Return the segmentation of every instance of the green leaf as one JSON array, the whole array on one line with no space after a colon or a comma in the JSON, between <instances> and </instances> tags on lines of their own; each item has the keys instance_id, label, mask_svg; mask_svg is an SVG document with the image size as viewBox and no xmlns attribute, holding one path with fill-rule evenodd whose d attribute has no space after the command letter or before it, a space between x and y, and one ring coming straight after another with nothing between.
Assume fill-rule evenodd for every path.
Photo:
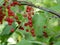
<instances>
[{"instance_id":1,"label":"green leaf","mask_svg":"<svg viewBox=\"0 0 60 45\"><path fill-rule=\"evenodd\" d=\"M60 13L60 0L56 0L56 6L53 7L52 5L51 9L56 11Z\"/></svg>"},{"instance_id":2,"label":"green leaf","mask_svg":"<svg viewBox=\"0 0 60 45\"><path fill-rule=\"evenodd\" d=\"M7 25L6 25L1 34L2 35L9 35L10 33L11 28L15 28L14 29L16 28L16 24L14 22L11 26Z\"/></svg>"},{"instance_id":3,"label":"green leaf","mask_svg":"<svg viewBox=\"0 0 60 45\"><path fill-rule=\"evenodd\" d=\"M10 31L13 27L15 29L16 28L16 24L14 22L11 26L7 25L5 26L1 34L0 33L1 38L0 38L2 42L8 41L6 40L8 39L10 35L8 34L12 33Z\"/></svg>"},{"instance_id":4,"label":"green leaf","mask_svg":"<svg viewBox=\"0 0 60 45\"><path fill-rule=\"evenodd\" d=\"M46 5L44 6L51 7L52 7L56 5L56 4L55 0L45 0L42 2Z\"/></svg>"},{"instance_id":5,"label":"green leaf","mask_svg":"<svg viewBox=\"0 0 60 45\"><path fill-rule=\"evenodd\" d=\"M22 11L24 11L24 6L19 6L19 9Z\"/></svg>"},{"instance_id":6,"label":"green leaf","mask_svg":"<svg viewBox=\"0 0 60 45\"><path fill-rule=\"evenodd\" d=\"M4 0L0 0L0 6L2 6L4 2Z\"/></svg>"},{"instance_id":7,"label":"green leaf","mask_svg":"<svg viewBox=\"0 0 60 45\"><path fill-rule=\"evenodd\" d=\"M18 13L19 9L18 7L20 7L16 5L15 7L11 7L11 9L14 13Z\"/></svg>"},{"instance_id":8,"label":"green leaf","mask_svg":"<svg viewBox=\"0 0 60 45\"><path fill-rule=\"evenodd\" d=\"M41 14L35 14L33 18L33 25L37 36L38 35L42 35L42 34L43 29L44 31L43 26L46 25L46 19L45 15Z\"/></svg>"},{"instance_id":9,"label":"green leaf","mask_svg":"<svg viewBox=\"0 0 60 45\"><path fill-rule=\"evenodd\" d=\"M58 41L53 45L60 45L60 41Z\"/></svg>"},{"instance_id":10,"label":"green leaf","mask_svg":"<svg viewBox=\"0 0 60 45\"><path fill-rule=\"evenodd\" d=\"M2 35L10 34L8 33L11 31L9 31L12 27L13 26L6 25L2 33ZM6 34L6 32L7 32L7 33Z\"/></svg>"},{"instance_id":11,"label":"green leaf","mask_svg":"<svg viewBox=\"0 0 60 45\"><path fill-rule=\"evenodd\" d=\"M27 40L23 39L22 41L16 44L17 45L33 45Z\"/></svg>"},{"instance_id":12,"label":"green leaf","mask_svg":"<svg viewBox=\"0 0 60 45\"><path fill-rule=\"evenodd\" d=\"M23 15L19 13L17 13L18 18L19 20L23 20Z\"/></svg>"}]
</instances>

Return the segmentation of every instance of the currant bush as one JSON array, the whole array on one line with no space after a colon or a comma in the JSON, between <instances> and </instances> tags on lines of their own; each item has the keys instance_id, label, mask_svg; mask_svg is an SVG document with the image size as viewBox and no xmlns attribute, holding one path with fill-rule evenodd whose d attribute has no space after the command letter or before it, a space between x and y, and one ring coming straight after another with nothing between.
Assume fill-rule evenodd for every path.
<instances>
[{"instance_id":1,"label":"currant bush","mask_svg":"<svg viewBox=\"0 0 60 45\"><path fill-rule=\"evenodd\" d=\"M59 10L60 8L59 9L60 5L59 6L60 1L59 0L57 1L58 0L51 1L53 0L49 1L51 0L42 0L38 1L40 0L36 1L32 0L31 4L28 0L24 1L14 0L1 0L0 3L0 45L59 45L60 43L60 34L59 36L60 32L60 21L59 17L60 19L60 14L57 13L53 11L54 10L57 10L55 11L60 12ZM52 12L51 10L50 10L48 9L52 9ZM43 7L38 7L41 6ZM46 8L41 8L44 7ZM41 9L43 10L38 10Z\"/></svg>"}]
</instances>

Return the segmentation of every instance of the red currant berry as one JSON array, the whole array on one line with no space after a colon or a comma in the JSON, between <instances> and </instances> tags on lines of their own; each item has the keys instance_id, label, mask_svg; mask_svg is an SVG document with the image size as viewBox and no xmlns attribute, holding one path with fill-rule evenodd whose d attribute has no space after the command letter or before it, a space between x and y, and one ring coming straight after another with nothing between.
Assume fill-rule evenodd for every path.
<instances>
[{"instance_id":1,"label":"red currant berry","mask_svg":"<svg viewBox=\"0 0 60 45\"><path fill-rule=\"evenodd\" d=\"M16 22L20 25L22 23L19 21Z\"/></svg>"},{"instance_id":2,"label":"red currant berry","mask_svg":"<svg viewBox=\"0 0 60 45\"><path fill-rule=\"evenodd\" d=\"M13 2L14 5L18 5L20 3L16 1Z\"/></svg>"},{"instance_id":3,"label":"red currant berry","mask_svg":"<svg viewBox=\"0 0 60 45\"><path fill-rule=\"evenodd\" d=\"M26 12L30 12L32 8L31 6L27 6Z\"/></svg>"},{"instance_id":4,"label":"red currant berry","mask_svg":"<svg viewBox=\"0 0 60 45\"><path fill-rule=\"evenodd\" d=\"M28 23L25 23L24 26L28 26Z\"/></svg>"},{"instance_id":5,"label":"red currant berry","mask_svg":"<svg viewBox=\"0 0 60 45\"><path fill-rule=\"evenodd\" d=\"M12 24L14 21L14 19L7 17L5 20L7 21L9 25L13 25Z\"/></svg>"},{"instance_id":6,"label":"red currant berry","mask_svg":"<svg viewBox=\"0 0 60 45\"><path fill-rule=\"evenodd\" d=\"M12 25L12 23L10 22L8 22L8 25Z\"/></svg>"},{"instance_id":7,"label":"red currant berry","mask_svg":"<svg viewBox=\"0 0 60 45\"><path fill-rule=\"evenodd\" d=\"M26 13L29 15L27 16L31 16L31 12Z\"/></svg>"},{"instance_id":8,"label":"red currant berry","mask_svg":"<svg viewBox=\"0 0 60 45\"><path fill-rule=\"evenodd\" d=\"M19 29L23 30L25 29L21 26L20 25Z\"/></svg>"},{"instance_id":9,"label":"red currant berry","mask_svg":"<svg viewBox=\"0 0 60 45\"><path fill-rule=\"evenodd\" d=\"M14 12L13 12L10 10L8 10L8 16L14 16L15 15Z\"/></svg>"},{"instance_id":10,"label":"red currant berry","mask_svg":"<svg viewBox=\"0 0 60 45\"><path fill-rule=\"evenodd\" d=\"M28 20L32 20L32 17L30 16L28 16Z\"/></svg>"},{"instance_id":11,"label":"red currant berry","mask_svg":"<svg viewBox=\"0 0 60 45\"><path fill-rule=\"evenodd\" d=\"M2 11L2 7L0 5L0 11Z\"/></svg>"},{"instance_id":12,"label":"red currant berry","mask_svg":"<svg viewBox=\"0 0 60 45\"><path fill-rule=\"evenodd\" d=\"M48 36L46 32L43 32L43 36L45 37L49 37Z\"/></svg>"},{"instance_id":13,"label":"red currant berry","mask_svg":"<svg viewBox=\"0 0 60 45\"><path fill-rule=\"evenodd\" d=\"M0 8L1 9L2 9L1 5Z\"/></svg>"},{"instance_id":14,"label":"red currant berry","mask_svg":"<svg viewBox=\"0 0 60 45\"><path fill-rule=\"evenodd\" d=\"M9 22L13 22L15 21L11 18L7 21Z\"/></svg>"},{"instance_id":15,"label":"red currant berry","mask_svg":"<svg viewBox=\"0 0 60 45\"><path fill-rule=\"evenodd\" d=\"M15 4L11 3L10 6L15 6Z\"/></svg>"},{"instance_id":16,"label":"red currant berry","mask_svg":"<svg viewBox=\"0 0 60 45\"><path fill-rule=\"evenodd\" d=\"M29 21L28 23L30 28L31 27L33 26L32 21Z\"/></svg>"},{"instance_id":17,"label":"red currant berry","mask_svg":"<svg viewBox=\"0 0 60 45\"><path fill-rule=\"evenodd\" d=\"M27 9L31 10L33 8L31 6L27 6Z\"/></svg>"},{"instance_id":18,"label":"red currant berry","mask_svg":"<svg viewBox=\"0 0 60 45\"><path fill-rule=\"evenodd\" d=\"M44 26L44 28L47 28L47 26Z\"/></svg>"},{"instance_id":19,"label":"red currant berry","mask_svg":"<svg viewBox=\"0 0 60 45\"><path fill-rule=\"evenodd\" d=\"M33 29L30 31L32 35L33 33L34 35L34 29Z\"/></svg>"},{"instance_id":20,"label":"red currant berry","mask_svg":"<svg viewBox=\"0 0 60 45\"><path fill-rule=\"evenodd\" d=\"M26 12L30 12L27 8Z\"/></svg>"},{"instance_id":21,"label":"red currant berry","mask_svg":"<svg viewBox=\"0 0 60 45\"><path fill-rule=\"evenodd\" d=\"M34 37L37 35L33 34L31 35Z\"/></svg>"},{"instance_id":22,"label":"red currant berry","mask_svg":"<svg viewBox=\"0 0 60 45\"><path fill-rule=\"evenodd\" d=\"M6 6L6 2L4 2L3 6Z\"/></svg>"},{"instance_id":23,"label":"red currant berry","mask_svg":"<svg viewBox=\"0 0 60 45\"><path fill-rule=\"evenodd\" d=\"M32 27L33 25L34 24L29 24L29 27Z\"/></svg>"},{"instance_id":24,"label":"red currant berry","mask_svg":"<svg viewBox=\"0 0 60 45\"><path fill-rule=\"evenodd\" d=\"M27 30L26 28L26 32L29 32L28 28Z\"/></svg>"},{"instance_id":25,"label":"red currant berry","mask_svg":"<svg viewBox=\"0 0 60 45\"><path fill-rule=\"evenodd\" d=\"M11 5L7 6L7 9L10 10L11 6L9 6Z\"/></svg>"},{"instance_id":26,"label":"red currant berry","mask_svg":"<svg viewBox=\"0 0 60 45\"><path fill-rule=\"evenodd\" d=\"M14 6L19 4L19 2L13 1L15 2L11 3L11 6Z\"/></svg>"},{"instance_id":27,"label":"red currant berry","mask_svg":"<svg viewBox=\"0 0 60 45\"><path fill-rule=\"evenodd\" d=\"M14 31L13 27L10 31L12 34Z\"/></svg>"},{"instance_id":28,"label":"red currant berry","mask_svg":"<svg viewBox=\"0 0 60 45\"><path fill-rule=\"evenodd\" d=\"M27 22L30 24L32 24L32 21Z\"/></svg>"}]
</instances>

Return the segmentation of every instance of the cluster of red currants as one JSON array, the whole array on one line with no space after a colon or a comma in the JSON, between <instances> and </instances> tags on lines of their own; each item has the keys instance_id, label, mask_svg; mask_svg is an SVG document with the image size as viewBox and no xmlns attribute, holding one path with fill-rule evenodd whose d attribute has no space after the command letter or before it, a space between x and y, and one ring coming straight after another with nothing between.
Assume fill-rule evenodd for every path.
<instances>
[{"instance_id":1,"label":"cluster of red currants","mask_svg":"<svg viewBox=\"0 0 60 45\"><path fill-rule=\"evenodd\" d=\"M15 1L10 4L11 5L6 5L8 1L9 0L5 0L4 5L3 3L3 7L0 7L0 23L2 24L3 19L8 22L8 25L11 26L14 21L15 21L15 19L19 26L21 23L18 19L18 17L11 9L10 10L11 6L19 5L19 3ZM27 14L28 22L23 25L25 26L29 26L31 29L31 31L30 31L33 36L35 36L34 29L31 27L33 27L32 18L33 13L34 15L33 8L29 6L27 6L26 10ZM19 29L24 30L24 27L20 26ZM13 29L12 27L11 32L14 32L14 28ZM1 9L3 8L4 6L6 10L4 10ZM26 28L26 32L29 32L28 28L27 30ZM8 12L8 15L6 15L6 11ZM4 13L3 14L3 12L4 12ZM5 17L4 18L4 16L5 16Z\"/></svg>"},{"instance_id":2,"label":"cluster of red currants","mask_svg":"<svg viewBox=\"0 0 60 45\"><path fill-rule=\"evenodd\" d=\"M22 15L26 18L27 16L28 22L24 23L24 27L25 25L26 27L29 26L30 28L31 29L26 29L26 32L30 32L34 38L35 36L35 31L33 27L33 25L32 18L34 14L34 10L33 7L29 6L26 7L26 12L27 14Z\"/></svg>"},{"instance_id":3,"label":"cluster of red currants","mask_svg":"<svg viewBox=\"0 0 60 45\"><path fill-rule=\"evenodd\" d=\"M3 20L7 21L9 26L11 26L14 21L16 20L17 22L18 24L19 22L17 20L18 20L17 14L16 16L15 14L11 9L10 10L11 6L19 5L19 3L15 1L16 2L13 2L9 5L7 5L7 2L10 0L5 0L4 4L2 5L4 6L0 6L0 24L4 23L2 22ZM15 31L14 30L14 29L15 28L11 29L11 32ZM6 10L8 13L8 15L6 15ZM2 9L5 8L4 10Z\"/></svg>"},{"instance_id":4,"label":"cluster of red currants","mask_svg":"<svg viewBox=\"0 0 60 45\"><path fill-rule=\"evenodd\" d=\"M18 5L20 6L19 2L14 1L14 3L13 1L10 5L6 5L6 2L9 0L6 0L3 5L3 6L0 6L0 23L1 25L4 18L6 22L7 21L9 26L11 26L14 21L15 21L15 19L18 24L19 28L19 29L24 30L24 27L20 26L19 25L22 23L20 22L22 21L18 20L18 16L10 9L12 5L13 6ZM33 7L29 6L26 6L26 12L27 14L22 15L25 17L27 17L28 21L29 22L24 23L24 26L27 26L25 27L29 26L30 28L31 29L26 29L26 32L30 32L34 38L36 36L35 33L35 31L33 27L32 17L34 16L34 11ZM45 32L43 32L44 36L47 37L48 37L47 33ZM14 28L13 29L12 27L11 32L14 32ZM6 12L7 9L8 15L6 15L7 14L3 12ZM1 9L4 7L5 7L6 10ZM46 28L46 26L43 27ZM5 19L4 17L5 16Z\"/></svg>"}]
</instances>

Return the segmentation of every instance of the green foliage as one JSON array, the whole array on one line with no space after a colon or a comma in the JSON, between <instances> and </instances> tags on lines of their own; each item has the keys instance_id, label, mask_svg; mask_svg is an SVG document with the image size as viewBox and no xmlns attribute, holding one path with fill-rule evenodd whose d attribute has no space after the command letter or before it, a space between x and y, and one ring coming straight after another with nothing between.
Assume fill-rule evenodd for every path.
<instances>
[{"instance_id":1,"label":"green foliage","mask_svg":"<svg viewBox=\"0 0 60 45\"><path fill-rule=\"evenodd\" d=\"M26 6L22 5L21 6L16 5L16 6L11 6L11 9L16 14L16 16L18 16L18 20L15 20L15 18L13 17L12 16L10 18L14 18L15 21L12 23L12 25L9 25L4 23L3 26L2 25L0 25L0 43L6 43L8 39L11 37L14 37L15 39L14 39L16 41L16 45L44 45L45 43L46 45L51 45L48 43L53 42L54 44L53 45L59 45L60 44L60 36L57 39L56 36L60 35L60 18L57 17L52 14L51 14L43 10L39 10L37 8L34 8L34 15L32 16L32 23L33 23L33 27L32 28L28 26L24 26L24 24L25 22L28 22L28 19L26 17L24 19L23 14L27 14L27 12L25 12L26 11ZM57 12L60 13L60 0L39 0L37 1L37 0L25 0L29 2L31 2L37 6L38 5L38 6L42 6L47 8L53 10ZM32 28L34 28L35 34L37 35L34 37L32 36L31 32L26 32L26 29L29 29L29 31L31 31ZM45 37L43 36L43 31L45 31L47 33L48 37ZM0 0L0 6L2 6L4 2L4 0ZM24 30L19 29L19 27L18 28L16 28L17 26L22 26L24 28ZM12 33L10 32L12 28L14 28L14 33ZM21 24L19 25L17 23L16 21L21 21ZM6 13L6 16L8 16L8 11L4 12L4 13ZM5 20L4 20L5 18L3 20L3 22L5 22ZM46 28L43 27L46 26ZM16 35L13 34L15 33ZM22 2L23 4L24 2ZM8 3L7 3L8 4ZM1 14L0 14L1 15ZM3 28L2 28L3 27ZM18 41L17 41L18 40ZM7 44L6 45L7 45Z\"/></svg>"},{"instance_id":2,"label":"green foliage","mask_svg":"<svg viewBox=\"0 0 60 45\"><path fill-rule=\"evenodd\" d=\"M28 40L22 39L23 40L16 45L32 45Z\"/></svg>"},{"instance_id":3,"label":"green foliage","mask_svg":"<svg viewBox=\"0 0 60 45\"><path fill-rule=\"evenodd\" d=\"M0 6L2 6L4 2L4 0L0 0Z\"/></svg>"},{"instance_id":4,"label":"green foliage","mask_svg":"<svg viewBox=\"0 0 60 45\"><path fill-rule=\"evenodd\" d=\"M45 15L38 13L40 14L35 14L33 18L34 30L35 28L36 35L42 35L42 34L43 29L44 31L43 26L46 25L46 21L47 21L45 17ZM38 33L39 32L41 33Z\"/></svg>"}]
</instances>

